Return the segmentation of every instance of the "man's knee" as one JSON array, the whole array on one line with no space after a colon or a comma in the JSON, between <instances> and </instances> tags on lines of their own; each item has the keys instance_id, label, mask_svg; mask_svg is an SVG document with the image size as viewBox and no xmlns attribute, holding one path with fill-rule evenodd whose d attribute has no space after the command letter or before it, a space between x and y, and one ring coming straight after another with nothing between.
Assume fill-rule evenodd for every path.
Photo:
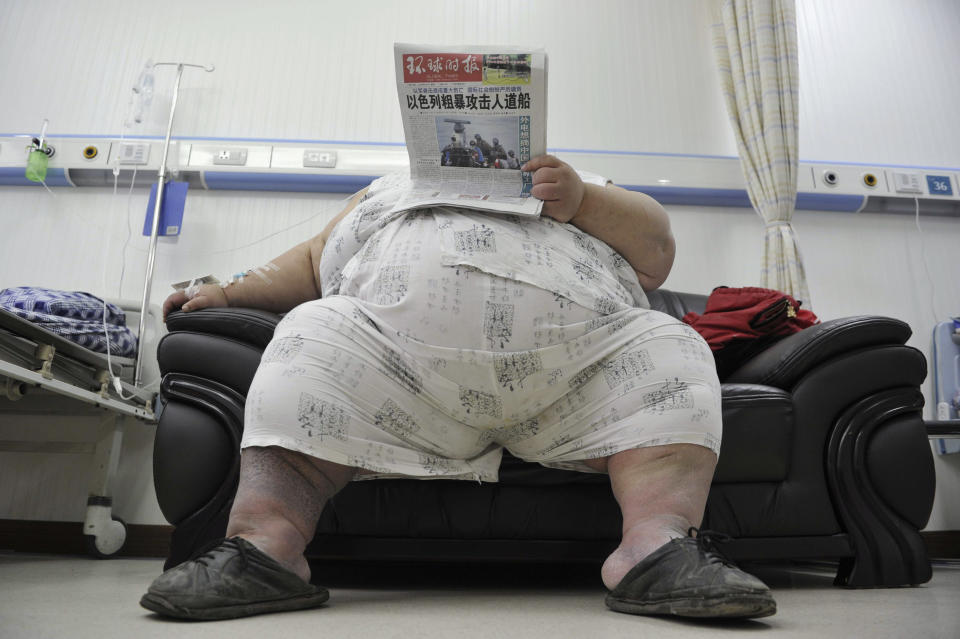
<instances>
[{"instance_id":1,"label":"man's knee","mask_svg":"<svg viewBox=\"0 0 960 639\"><path fill-rule=\"evenodd\" d=\"M276 446L263 447L252 446L243 449L241 453L242 468L247 479L265 478L267 476L292 475L305 482L315 490L332 495L345 486L356 474L356 468L339 464L308 455L297 451Z\"/></svg>"},{"instance_id":2,"label":"man's knee","mask_svg":"<svg viewBox=\"0 0 960 639\"><path fill-rule=\"evenodd\" d=\"M611 471L611 462L614 468L641 466L650 466L656 464L663 466L675 466L679 468L694 468L702 470L709 468L711 473L717 462L717 456L710 448L695 444L678 443L654 446L635 448L619 452L609 456L585 460L585 464L595 471L607 473Z\"/></svg>"}]
</instances>

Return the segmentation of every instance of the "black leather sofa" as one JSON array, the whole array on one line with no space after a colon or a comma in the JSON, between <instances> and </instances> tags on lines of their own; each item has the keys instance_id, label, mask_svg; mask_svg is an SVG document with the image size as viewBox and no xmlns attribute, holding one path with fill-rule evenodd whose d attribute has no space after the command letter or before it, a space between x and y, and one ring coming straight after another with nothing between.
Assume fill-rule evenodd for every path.
<instances>
[{"instance_id":1,"label":"black leather sofa","mask_svg":"<svg viewBox=\"0 0 960 639\"><path fill-rule=\"evenodd\" d=\"M735 560L838 560L837 584L853 587L915 585L930 580L931 568L919 530L925 526L932 508L935 480L932 457L922 419L923 396L919 390L927 372L923 354L904 344L912 332L904 322L885 317L861 316L826 321L778 341L722 380L724 436L703 527L730 535L722 550ZM600 561L618 544L621 519L606 476L542 468L505 454L498 483L439 480L380 480L352 482L327 505L307 554L310 560ZM212 539L223 536L238 476L244 397L279 316L258 310L228 308L171 314L157 352L163 377L154 454L155 487L161 510L174 529L167 567L180 563ZM652 307L679 318L690 310L702 313L708 296L658 290L650 295Z\"/></svg>"}]
</instances>

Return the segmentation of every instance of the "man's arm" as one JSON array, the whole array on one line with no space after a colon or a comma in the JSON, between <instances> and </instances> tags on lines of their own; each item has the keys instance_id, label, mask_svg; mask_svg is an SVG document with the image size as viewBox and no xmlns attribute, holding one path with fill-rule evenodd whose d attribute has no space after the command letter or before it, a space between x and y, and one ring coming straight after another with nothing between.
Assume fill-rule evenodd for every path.
<instances>
[{"instance_id":1,"label":"man's arm","mask_svg":"<svg viewBox=\"0 0 960 639\"><path fill-rule=\"evenodd\" d=\"M580 207L570 222L582 230L608 244L624 257L636 272L642 288L646 291L654 290L665 282L674 262L676 246L666 211L656 200L642 193L629 191L613 184L602 187L586 183L584 197Z\"/></svg>"},{"instance_id":2,"label":"man's arm","mask_svg":"<svg viewBox=\"0 0 960 639\"><path fill-rule=\"evenodd\" d=\"M346 207L316 236L299 244L270 262L277 268L264 268L262 277L254 273L247 275L242 282L235 282L225 287L211 284L203 285L190 297L185 291L179 291L169 296L163 306L164 321L171 310L181 309L186 312L204 308L229 306L255 308L281 313L288 311L304 302L321 297L322 293L318 266L326 242L335 226L356 206L367 188L352 197Z\"/></svg>"},{"instance_id":3,"label":"man's arm","mask_svg":"<svg viewBox=\"0 0 960 639\"><path fill-rule=\"evenodd\" d=\"M527 162L521 170L534 171L532 195L544 201L543 214L565 223L570 223L606 243L623 256L635 271L643 290L650 291L662 285L671 270L675 255L675 243L666 211L656 200L642 193L634 192L612 185L604 187L583 183L573 168L553 156L544 155Z\"/></svg>"}]
</instances>

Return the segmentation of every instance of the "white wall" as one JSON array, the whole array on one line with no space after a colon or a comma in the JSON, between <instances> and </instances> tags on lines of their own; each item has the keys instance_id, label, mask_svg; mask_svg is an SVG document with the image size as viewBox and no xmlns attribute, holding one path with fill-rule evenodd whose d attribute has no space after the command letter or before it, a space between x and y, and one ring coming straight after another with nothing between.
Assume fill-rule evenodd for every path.
<instances>
[{"instance_id":1,"label":"white wall","mask_svg":"<svg viewBox=\"0 0 960 639\"><path fill-rule=\"evenodd\" d=\"M548 147L555 149L592 149L736 156L736 149L714 71L710 35L710 1L609 0L591 3L543 0L376 2L173 0L155 4L125 0L51 1L7 0L0 8L0 134L38 133L43 117L50 118L49 134L119 135L132 84L146 60L215 63L215 73L187 72L182 83L175 136L399 142L403 139L392 75L392 42L533 44L545 46L550 58ZM960 121L956 118L960 7L955 1L798 0L801 89L800 159L960 168ZM921 211L919 232L913 217L799 212L794 219L805 258L814 310L822 319L873 312L902 318L915 329L911 344L929 354L929 336L935 320L959 312L958 268L953 257L960 232L958 219L925 217ZM139 299L147 244L136 232L142 224L146 191L112 196L109 189L55 189L55 198L41 189L0 186L0 287L31 284ZM265 262L321 228L336 213L339 196L194 191L188 199L183 237L160 242L153 298L162 302L169 283L207 273L223 276ZM750 210L670 207L679 249L667 289L707 292L716 285L757 285L762 225ZM0 482L0 517L81 520L87 482L82 464L72 457L0 453L0 465L37 478L35 482ZM115 510L130 523L163 523L150 487L150 436L137 423L129 428ZM937 458L938 495L929 529L960 529L960 456ZM153 110L135 135L163 134L173 71L160 70ZM36 420L0 416L0 440L38 437ZM57 504L23 496L40 484L58 495ZM44 424L51 432L72 423L59 417ZM90 432L89 419L72 422L75 432ZM135 232L124 254L127 216Z\"/></svg>"}]
</instances>

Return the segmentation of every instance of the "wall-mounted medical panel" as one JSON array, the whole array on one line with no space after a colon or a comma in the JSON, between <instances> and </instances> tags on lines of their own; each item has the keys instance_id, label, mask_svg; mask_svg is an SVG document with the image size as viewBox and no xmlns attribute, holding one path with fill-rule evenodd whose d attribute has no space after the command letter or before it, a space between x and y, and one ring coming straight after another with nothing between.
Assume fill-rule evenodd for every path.
<instances>
[{"instance_id":1,"label":"wall-mounted medical panel","mask_svg":"<svg viewBox=\"0 0 960 639\"><path fill-rule=\"evenodd\" d=\"M355 193L367 186L380 175L344 174L333 173L322 175L314 175L301 173L206 171L203 175L203 181L206 188L213 190L274 191L283 192L348 193Z\"/></svg>"},{"instance_id":2,"label":"wall-mounted medical panel","mask_svg":"<svg viewBox=\"0 0 960 639\"><path fill-rule=\"evenodd\" d=\"M711 156L692 156L619 152L600 152L559 149L552 152L559 158L580 169L606 176L618 184L639 184L668 186L677 188L726 189L734 188L742 190L745 186L738 158Z\"/></svg>"},{"instance_id":3,"label":"wall-mounted medical panel","mask_svg":"<svg viewBox=\"0 0 960 639\"><path fill-rule=\"evenodd\" d=\"M184 168L201 170L215 167L219 171L226 170L269 169L271 165L272 146L266 145L261 145L229 143L218 144L204 143L192 143L188 163Z\"/></svg>"},{"instance_id":4,"label":"wall-mounted medical panel","mask_svg":"<svg viewBox=\"0 0 960 639\"><path fill-rule=\"evenodd\" d=\"M166 166L171 177L201 189L344 193L358 190L380 175L408 168L408 155L403 145L336 141L257 140L200 138L172 140ZM960 216L960 185L956 169L880 166L845 163L801 162L798 168L796 205L799 210L822 211L914 213L918 205L926 215ZM603 175L629 189L645 192L667 205L752 207L738 157L569 149L550 149L552 153L580 169ZM56 150L49 162L47 186L113 186L115 177L119 185L147 186L155 181L162 160L164 140L156 138L127 138L67 136L47 140ZM36 185L24 176L30 136L0 136L0 185Z\"/></svg>"},{"instance_id":5,"label":"wall-mounted medical panel","mask_svg":"<svg viewBox=\"0 0 960 639\"><path fill-rule=\"evenodd\" d=\"M109 174L111 185L113 168L117 168L122 176L130 176L136 171L139 185L143 176L153 174L154 181L162 159L163 140L135 138L122 140L103 137L86 138L76 136L72 137L45 139L45 145L55 149L48 163L48 176L55 172L63 173L72 182L74 175L92 176L98 173ZM0 137L0 184L12 184L25 165L31 145L31 136ZM170 145L167 169L175 173L181 165L185 165L189 155L189 146L173 139ZM80 186L99 186L102 180L92 181L88 179L71 185ZM48 179L47 186L53 186ZM125 182L129 186L129 177Z\"/></svg>"},{"instance_id":6,"label":"wall-mounted medical panel","mask_svg":"<svg viewBox=\"0 0 960 639\"><path fill-rule=\"evenodd\" d=\"M884 168L875 166L840 164L836 165L816 163L807 165L801 165L801 173L815 192L865 196L884 195L891 193L889 182Z\"/></svg>"}]
</instances>

